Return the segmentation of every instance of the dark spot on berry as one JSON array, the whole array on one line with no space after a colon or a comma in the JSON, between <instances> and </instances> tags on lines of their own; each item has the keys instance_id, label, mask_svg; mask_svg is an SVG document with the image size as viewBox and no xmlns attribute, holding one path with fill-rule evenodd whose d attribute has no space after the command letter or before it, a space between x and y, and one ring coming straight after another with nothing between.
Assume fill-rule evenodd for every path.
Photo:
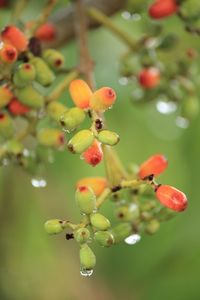
<instances>
[{"instance_id":1,"label":"dark spot on berry","mask_svg":"<svg viewBox=\"0 0 200 300\"><path fill-rule=\"evenodd\" d=\"M25 64L24 67L25 70L30 70L31 69L31 65L29 64Z\"/></svg>"},{"instance_id":2,"label":"dark spot on berry","mask_svg":"<svg viewBox=\"0 0 200 300\"><path fill-rule=\"evenodd\" d=\"M92 115L92 114L90 110L88 110L88 115L91 119Z\"/></svg>"},{"instance_id":3,"label":"dark spot on berry","mask_svg":"<svg viewBox=\"0 0 200 300\"><path fill-rule=\"evenodd\" d=\"M14 50L10 49L6 51L6 54L9 60L13 60L16 56L16 52Z\"/></svg>"},{"instance_id":4,"label":"dark spot on berry","mask_svg":"<svg viewBox=\"0 0 200 300\"><path fill-rule=\"evenodd\" d=\"M72 232L71 234L69 233L66 234L66 239L69 240L74 238L74 236Z\"/></svg>"},{"instance_id":5,"label":"dark spot on berry","mask_svg":"<svg viewBox=\"0 0 200 300\"><path fill-rule=\"evenodd\" d=\"M62 60L61 59L57 59L56 61L55 59L55 66L58 67L62 64Z\"/></svg>"},{"instance_id":6,"label":"dark spot on berry","mask_svg":"<svg viewBox=\"0 0 200 300\"><path fill-rule=\"evenodd\" d=\"M96 119L95 122L95 126L96 130L98 130L102 129L103 125L103 123L101 119Z\"/></svg>"},{"instance_id":7,"label":"dark spot on berry","mask_svg":"<svg viewBox=\"0 0 200 300\"><path fill-rule=\"evenodd\" d=\"M118 191L121 190L121 186L119 184L118 186L115 186L110 190L114 193Z\"/></svg>"},{"instance_id":8,"label":"dark spot on berry","mask_svg":"<svg viewBox=\"0 0 200 300\"><path fill-rule=\"evenodd\" d=\"M68 150L73 153L75 153L73 145L69 144L68 146Z\"/></svg>"},{"instance_id":9,"label":"dark spot on berry","mask_svg":"<svg viewBox=\"0 0 200 300\"><path fill-rule=\"evenodd\" d=\"M87 187L85 186L80 186L79 189L80 192L83 192L87 190Z\"/></svg>"},{"instance_id":10,"label":"dark spot on berry","mask_svg":"<svg viewBox=\"0 0 200 300\"><path fill-rule=\"evenodd\" d=\"M64 144L64 135L62 134L60 134L58 138L59 144Z\"/></svg>"},{"instance_id":11,"label":"dark spot on berry","mask_svg":"<svg viewBox=\"0 0 200 300\"><path fill-rule=\"evenodd\" d=\"M123 218L124 216L124 214L123 213L119 213L118 216L118 218Z\"/></svg>"}]
</instances>

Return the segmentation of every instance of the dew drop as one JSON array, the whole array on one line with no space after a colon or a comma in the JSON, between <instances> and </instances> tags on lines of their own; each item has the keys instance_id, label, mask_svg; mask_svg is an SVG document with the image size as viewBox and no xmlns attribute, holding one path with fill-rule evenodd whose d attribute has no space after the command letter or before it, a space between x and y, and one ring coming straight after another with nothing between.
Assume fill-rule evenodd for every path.
<instances>
[{"instance_id":1,"label":"dew drop","mask_svg":"<svg viewBox=\"0 0 200 300\"><path fill-rule=\"evenodd\" d=\"M176 125L181 128L185 129L189 127L189 120L188 120L185 118L180 116L176 118Z\"/></svg>"},{"instance_id":2,"label":"dew drop","mask_svg":"<svg viewBox=\"0 0 200 300\"><path fill-rule=\"evenodd\" d=\"M129 236L124 240L126 244L131 245L133 245L137 243L141 240L141 236L138 234L133 234Z\"/></svg>"},{"instance_id":3,"label":"dew drop","mask_svg":"<svg viewBox=\"0 0 200 300\"><path fill-rule=\"evenodd\" d=\"M121 15L123 19L124 18L126 20L132 19L131 18L131 13L127 11L123 11Z\"/></svg>"},{"instance_id":4,"label":"dew drop","mask_svg":"<svg viewBox=\"0 0 200 300\"><path fill-rule=\"evenodd\" d=\"M127 77L120 77L118 81L119 81L119 84L124 86L128 84L129 81Z\"/></svg>"},{"instance_id":5,"label":"dew drop","mask_svg":"<svg viewBox=\"0 0 200 300\"><path fill-rule=\"evenodd\" d=\"M161 100L160 100L156 103L156 107L157 111L161 113L162 114L170 114L176 111L177 109L177 104L173 102L172 101L168 102Z\"/></svg>"},{"instance_id":6,"label":"dew drop","mask_svg":"<svg viewBox=\"0 0 200 300\"><path fill-rule=\"evenodd\" d=\"M85 277L90 277L93 273L93 269L89 270L84 269L80 269L80 274Z\"/></svg>"},{"instance_id":7,"label":"dew drop","mask_svg":"<svg viewBox=\"0 0 200 300\"><path fill-rule=\"evenodd\" d=\"M36 188L43 188L47 186L47 182L44 178L38 177L36 178L32 178L31 181L32 186Z\"/></svg>"},{"instance_id":8,"label":"dew drop","mask_svg":"<svg viewBox=\"0 0 200 300\"><path fill-rule=\"evenodd\" d=\"M2 161L2 165L4 166L8 166L10 162L9 161L7 158L4 158Z\"/></svg>"}]
</instances>

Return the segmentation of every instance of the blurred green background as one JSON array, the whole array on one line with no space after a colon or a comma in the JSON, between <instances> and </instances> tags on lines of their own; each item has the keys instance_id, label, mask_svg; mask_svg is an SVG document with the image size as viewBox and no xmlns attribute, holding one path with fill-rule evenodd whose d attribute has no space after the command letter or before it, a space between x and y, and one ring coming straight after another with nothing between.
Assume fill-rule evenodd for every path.
<instances>
[{"instance_id":1,"label":"blurred green background","mask_svg":"<svg viewBox=\"0 0 200 300\"><path fill-rule=\"evenodd\" d=\"M71 220L75 222L79 220L79 215L74 202L74 185L77 180L85 176L104 175L103 164L92 169L76 156L70 155L67 151L55 153L55 163L49 165L44 174L48 184L46 188L38 189L32 187L30 182L31 178L20 169L9 166L0 169L0 255L1 259L0 270L0 300L74 300L86 299L105 300L200 300L200 224L199 220L200 206L199 196L200 142L199 138L200 130L200 115L192 122L187 129L178 128L175 123L175 115L161 115L157 112L153 103L135 107L130 100L130 95L133 90L132 84L125 86L119 84L119 58L124 52L126 48L119 40L104 28L100 28L91 32L89 36L90 50L95 62L95 75L97 86L111 86L117 91L118 99L114 108L106 113L109 128L119 133L122 141L116 147L124 163L135 162L140 163L153 153L164 153L169 160L169 169L160 177L160 182L170 184L182 190L187 194L189 201L189 206L186 212L180 214L173 220L162 224L160 231L155 236L143 236L139 243L132 246L124 244L107 249L94 247L97 258L97 264L93 276L89 278L82 278L79 273L78 246L72 241L66 241L64 235L50 237L44 232L43 225L47 219L56 218L62 218ZM184 31L181 23L175 16L163 23L167 31L176 31L182 39L182 51L192 45L196 45L200 49L199 38L191 36ZM136 38L140 36L143 20L124 20L119 13L112 20L121 27L128 31ZM69 67L75 65L77 58L77 48L73 41L60 50L66 55L66 60ZM31 0L25 13L25 19L36 17L41 10L40 1ZM0 18L1 28L9 20L10 10L0 11ZM112 213L112 203L107 203L103 209L104 213L109 217ZM63 97L63 101L70 102L67 92Z\"/></svg>"}]
</instances>

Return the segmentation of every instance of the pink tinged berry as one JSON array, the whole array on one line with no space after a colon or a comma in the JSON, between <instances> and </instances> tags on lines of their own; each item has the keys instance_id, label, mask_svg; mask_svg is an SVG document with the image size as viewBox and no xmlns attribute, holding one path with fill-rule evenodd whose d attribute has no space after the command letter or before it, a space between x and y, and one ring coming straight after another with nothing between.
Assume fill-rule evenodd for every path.
<instances>
[{"instance_id":1,"label":"pink tinged berry","mask_svg":"<svg viewBox=\"0 0 200 300\"><path fill-rule=\"evenodd\" d=\"M92 95L92 92L90 88L86 82L80 79L76 79L70 82L69 91L72 99L75 105L80 108L85 109L89 107L89 102Z\"/></svg>"},{"instance_id":2,"label":"pink tinged berry","mask_svg":"<svg viewBox=\"0 0 200 300\"><path fill-rule=\"evenodd\" d=\"M148 12L150 17L154 19L161 19L170 16L174 14L178 11L179 7L176 0L157 0L149 7L149 11Z\"/></svg>"},{"instance_id":3,"label":"pink tinged berry","mask_svg":"<svg viewBox=\"0 0 200 300\"><path fill-rule=\"evenodd\" d=\"M151 156L148 160L147 160L140 165L138 175L141 179L143 179L151 175L157 176L161 174L167 167L168 166L168 162L164 155L159 154Z\"/></svg>"},{"instance_id":4,"label":"pink tinged berry","mask_svg":"<svg viewBox=\"0 0 200 300\"><path fill-rule=\"evenodd\" d=\"M159 69L158 69L154 67L150 67L148 68L142 69L138 76L138 80L141 86L146 89L150 89L155 87L159 84L160 80L160 73Z\"/></svg>"},{"instance_id":5,"label":"pink tinged berry","mask_svg":"<svg viewBox=\"0 0 200 300\"><path fill-rule=\"evenodd\" d=\"M101 144L97 141L95 140L91 146L82 154L82 157L85 161L87 163L93 166L93 167L100 163L102 161L103 157L103 152L101 146Z\"/></svg>"},{"instance_id":6,"label":"pink tinged berry","mask_svg":"<svg viewBox=\"0 0 200 300\"><path fill-rule=\"evenodd\" d=\"M36 37L40 40L44 42L52 42L56 37L56 29L54 25L55 24L50 23L46 23L42 25L37 29L37 30L35 34Z\"/></svg>"},{"instance_id":7,"label":"pink tinged berry","mask_svg":"<svg viewBox=\"0 0 200 300\"><path fill-rule=\"evenodd\" d=\"M102 110L102 112L112 107L116 100L116 94L114 90L112 88L108 87L102 87L94 92L90 99L90 108L96 111L101 112Z\"/></svg>"},{"instance_id":8,"label":"pink tinged berry","mask_svg":"<svg viewBox=\"0 0 200 300\"><path fill-rule=\"evenodd\" d=\"M182 211L186 209L188 204L186 195L184 193L173 187L168 185L161 185L160 187L159 185L156 191L156 196L159 201L165 206L175 211Z\"/></svg>"}]
</instances>

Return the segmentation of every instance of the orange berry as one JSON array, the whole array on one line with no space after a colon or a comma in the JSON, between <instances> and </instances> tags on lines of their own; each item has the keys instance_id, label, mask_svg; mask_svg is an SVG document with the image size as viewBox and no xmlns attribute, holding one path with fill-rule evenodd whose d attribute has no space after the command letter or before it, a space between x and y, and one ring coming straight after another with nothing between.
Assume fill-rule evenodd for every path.
<instances>
[{"instance_id":1,"label":"orange berry","mask_svg":"<svg viewBox=\"0 0 200 300\"><path fill-rule=\"evenodd\" d=\"M76 79L70 82L69 91L72 99L75 105L80 108L85 109L89 107L89 105L90 97L92 96L92 92L90 88L86 82L80 79Z\"/></svg>"},{"instance_id":2,"label":"orange berry","mask_svg":"<svg viewBox=\"0 0 200 300\"><path fill-rule=\"evenodd\" d=\"M101 145L97 140L94 140L93 144L84 152L83 151L82 157L87 163L93 166L95 166L101 162L103 158L103 154L102 150Z\"/></svg>"},{"instance_id":3,"label":"orange berry","mask_svg":"<svg viewBox=\"0 0 200 300\"><path fill-rule=\"evenodd\" d=\"M9 25L11 26L6 26L3 30L1 34L2 39L3 41L12 45L19 51L25 51L27 48L28 44L28 40L22 31L15 26Z\"/></svg>"},{"instance_id":4,"label":"orange berry","mask_svg":"<svg viewBox=\"0 0 200 300\"><path fill-rule=\"evenodd\" d=\"M14 115L21 115L25 114L30 111L30 108L18 101L17 98L13 98L11 102L9 104L8 108L11 114L12 113Z\"/></svg>"},{"instance_id":5,"label":"orange berry","mask_svg":"<svg viewBox=\"0 0 200 300\"><path fill-rule=\"evenodd\" d=\"M159 84L160 80L160 73L159 69L158 69L154 67L149 67L151 68L146 68L140 71L138 78L140 84L143 88L150 89L155 87Z\"/></svg>"},{"instance_id":6,"label":"orange berry","mask_svg":"<svg viewBox=\"0 0 200 300\"><path fill-rule=\"evenodd\" d=\"M186 209L187 205L187 198L185 194L177 189L171 186L167 185L161 185L160 187L159 185L156 191L156 196L159 201L165 206L175 211L182 211Z\"/></svg>"},{"instance_id":7,"label":"orange berry","mask_svg":"<svg viewBox=\"0 0 200 300\"><path fill-rule=\"evenodd\" d=\"M110 108L114 103L116 99L116 94L114 90L112 88L108 87L103 87L94 92L90 99L90 107L96 111L104 111Z\"/></svg>"},{"instance_id":8,"label":"orange berry","mask_svg":"<svg viewBox=\"0 0 200 300\"><path fill-rule=\"evenodd\" d=\"M76 187L86 186L91 188L94 192L96 196L99 196L104 190L108 185L106 178L102 177L86 177L81 179L76 183Z\"/></svg>"},{"instance_id":9,"label":"orange berry","mask_svg":"<svg viewBox=\"0 0 200 300\"><path fill-rule=\"evenodd\" d=\"M36 37L40 40L46 42L50 42L54 40L56 36L56 30L55 26L51 23L46 23L42 25L37 29L37 30L35 34L35 38Z\"/></svg>"},{"instance_id":10,"label":"orange berry","mask_svg":"<svg viewBox=\"0 0 200 300\"><path fill-rule=\"evenodd\" d=\"M168 164L167 160L164 155L158 154L153 156L152 156L147 160L140 165L138 175L141 179L145 179L144 178L149 176L152 175L156 176L160 174L167 168Z\"/></svg>"},{"instance_id":11,"label":"orange berry","mask_svg":"<svg viewBox=\"0 0 200 300\"><path fill-rule=\"evenodd\" d=\"M157 0L149 7L149 11L148 12L151 18L155 19L159 19L167 17L176 13L177 12L179 7L178 6L175 0Z\"/></svg>"},{"instance_id":12,"label":"orange berry","mask_svg":"<svg viewBox=\"0 0 200 300\"><path fill-rule=\"evenodd\" d=\"M0 86L0 108L2 108L8 105L8 103L12 100L13 96L12 92L6 87L8 86Z\"/></svg>"},{"instance_id":13,"label":"orange berry","mask_svg":"<svg viewBox=\"0 0 200 300\"><path fill-rule=\"evenodd\" d=\"M17 58L18 53L17 52L16 48L14 46L7 44L1 43L0 48L0 58L2 62L3 60L3 62L11 64L15 62Z\"/></svg>"}]
</instances>

